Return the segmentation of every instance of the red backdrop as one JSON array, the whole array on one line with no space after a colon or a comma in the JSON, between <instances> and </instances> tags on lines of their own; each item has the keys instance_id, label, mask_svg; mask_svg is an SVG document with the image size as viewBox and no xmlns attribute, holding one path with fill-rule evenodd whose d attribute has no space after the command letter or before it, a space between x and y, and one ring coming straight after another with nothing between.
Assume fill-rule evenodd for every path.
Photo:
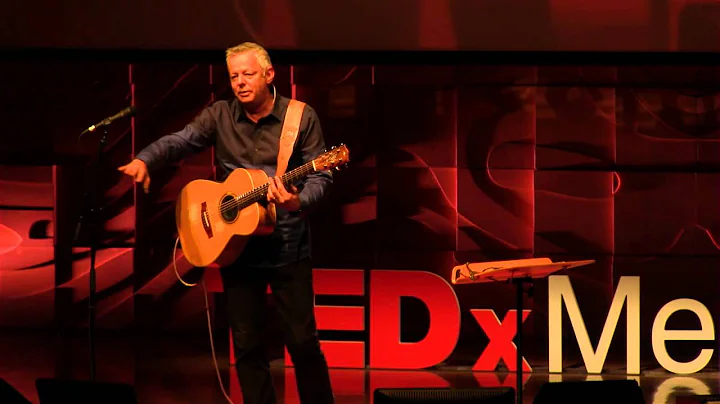
<instances>
[{"instance_id":1,"label":"red backdrop","mask_svg":"<svg viewBox=\"0 0 720 404\"><path fill-rule=\"evenodd\" d=\"M595 259L598 263L570 274L593 343L597 344L619 276L641 275L641 331L644 360L653 360L649 340L653 317L664 303L681 297L698 299L718 318L718 266L720 262L720 157L718 125L717 67L645 66L396 65L278 65L278 90L310 103L319 113L328 144L348 143L353 161L349 169L336 175L335 191L314 220L315 267L337 269L390 269L431 271L447 279L453 266L463 262L543 256L559 259ZM115 122L110 128L105 167L100 171L105 225L98 259L99 327L202 331L205 325L202 289L182 287L172 272L175 198L181 186L194 178L213 178L212 150L153 175L153 193L145 196L115 170L147 144L170 131L180 128L213 99L230 97L224 65L187 60L106 61L89 59L17 60L0 65L4 130L0 172L0 327L79 327L85 324L89 258L84 238L73 248L76 214L82 206L86 161L94 155L98 135L76 137L86 127L134 102L140 112L135 119ZM506 284L455 287L462 310L462 335L450 363L472 365L487 341L469 309L493 308L501 320L514 303L513 289ZM525 323L530 358L547 359L547 283L539 282L525 306L533 311ZM403 339L419 340L427 328L426 313L418 301L403 300ZM364 304L368 288L362 298L319 297L323 304ZM698 327L694 317L679 315L670 320L670 327ZM624 356L623 319L610 353ZM579 357L574 338L568 330L565 355ZM702 343L685 343L677 351L692 357ZM334 336L368 340L367 331ZM181 273L189 277L187 263L179 262Z\"/></svg>"}]
</instances>

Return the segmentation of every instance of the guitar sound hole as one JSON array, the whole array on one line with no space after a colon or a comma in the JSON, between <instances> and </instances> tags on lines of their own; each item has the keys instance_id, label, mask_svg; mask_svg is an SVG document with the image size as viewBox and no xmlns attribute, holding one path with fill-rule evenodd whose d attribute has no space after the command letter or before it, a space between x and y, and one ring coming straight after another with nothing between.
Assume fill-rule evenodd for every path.
<instances>
[{"instance_id":1,"label":"guitar sound hole","mask_svg":"<svg viewBox=\"0 0 720 404\"><path fill-rule=\"evenodd\" d=\"M221 202L221 214L224 221L229 223L235 221L238 215L239 210L238 206L234 202L234 196L230 195L226 195Z\"/></svg>"}]
</instances>

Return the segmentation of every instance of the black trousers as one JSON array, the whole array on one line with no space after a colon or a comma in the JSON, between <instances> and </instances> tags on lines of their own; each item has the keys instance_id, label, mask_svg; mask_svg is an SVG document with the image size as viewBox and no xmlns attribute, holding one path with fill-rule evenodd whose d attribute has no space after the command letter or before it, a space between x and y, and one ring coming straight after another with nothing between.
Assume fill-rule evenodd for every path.
<instances>
[{"instance_id":1,"label":"black trousers","mask_svg":"<svg viewBox=\"0 0 720 404\"><path fill-rule=\"evenodd\" d=\"M235 266L221 270L228 306L228 317L233 334L237 373L244 404L277 404L276 394L272 381L262 331L267 318L266 293L269 283L282 325L285 343L295 368L296 382L301 404L330 404L334 402L326 359L320 348L314 313L314 296L312 278L312 265L309 258L290 265L279 268L259 270Z\"/></svg>"}]
</instances>

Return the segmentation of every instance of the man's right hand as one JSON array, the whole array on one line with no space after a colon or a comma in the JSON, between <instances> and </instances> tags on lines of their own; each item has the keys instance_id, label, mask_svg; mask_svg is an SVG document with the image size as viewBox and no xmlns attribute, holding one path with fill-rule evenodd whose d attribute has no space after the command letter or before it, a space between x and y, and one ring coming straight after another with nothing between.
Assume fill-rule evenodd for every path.
<instances>
[{"instance_id":1,"label":"man's right hand","mask_svg":"<svg viewBox=\"0 0 720 404\"><path fill-rule=\"evenodd\" d=\"M124 166L119 167L118 170L134 178L135 182L142 182L144 190L146 194L149 192L150 178L145 162L139 159L134 159L128 164Z\"/></svg>"}]
</instances>

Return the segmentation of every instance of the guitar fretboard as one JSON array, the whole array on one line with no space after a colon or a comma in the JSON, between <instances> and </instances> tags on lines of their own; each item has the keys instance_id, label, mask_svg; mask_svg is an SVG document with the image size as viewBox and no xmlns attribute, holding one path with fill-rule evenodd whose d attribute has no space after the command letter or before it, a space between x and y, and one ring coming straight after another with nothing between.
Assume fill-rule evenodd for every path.
<instances>
[{"instance_id":1,"label":"guitar fretboard","mask_svg":"<svg viewBox=\"0 0 720 404\"><path fill-rule=\"evenodd\" d=\"M236 197L236 206L240 209L242 209L265 198L268 191L269 184L266 183L245 194ZM286 187L300 179L315 171L312 160L311 161L283 175L281 179L282 184Z\"/></svg>"}]
</instances>

